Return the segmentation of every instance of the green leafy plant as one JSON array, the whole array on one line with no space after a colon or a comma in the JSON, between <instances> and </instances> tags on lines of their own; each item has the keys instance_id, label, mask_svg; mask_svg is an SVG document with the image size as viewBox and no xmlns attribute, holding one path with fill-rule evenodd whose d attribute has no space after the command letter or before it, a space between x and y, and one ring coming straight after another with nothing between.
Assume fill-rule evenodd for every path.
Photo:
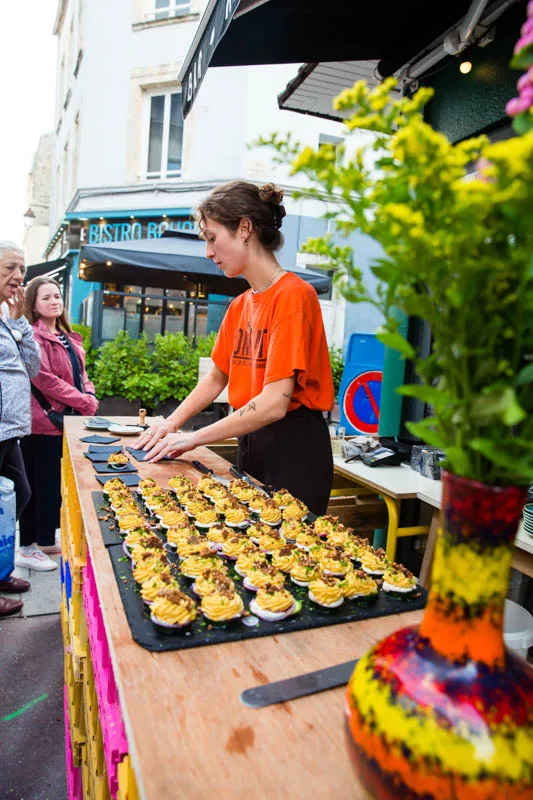
<instances>
[{"instance_id":1,"label":"green leafy plant","mask_svg":"<svg viewBox=\"0 0 533 800\"><path fill-rule=\"evenodd\" d=\"M327 267L335 269L335 281L348 301L372 303L387 319L379 334L381 341L414 361L421 383L400 388L401 393L431 403L435 416L410 425L410 431L445 451L449 468L456 474L493 484L526 483L533 478L533 157L533 133L493 144L483 136L454 145L424 122L422 112L433 91L424 87L411 98L393 95L393 78L370 91L363 81L340 93L334 104L347 115L347 143L339 149L323 144L317 151L274 135L261 143L276 147L278 160L292 162L292 172L307 177L310 188L296 196L324 199L333 234L306 242L305 250L322 255ZM369 290L352 249L341 239L359 231L380 242L384 257L374 259L370 267L379 282L375 291ZM431 325L433 348L429 358L421 358L400 332L394 307ZM362 128L374 131L373 142L358 148L352 145L349 132ZM474 163L478 163L478 175L470 174Z\"/></svg>"},{"instance_id":2,"label":"green leafy plant","mask_svg":"<svg viewBox=\"0 0 533 800\"><path fill-rule=\"evenodd\" d=\"M137 340L132 339L126 331L120 331L114 341L104 343L98 350L94 373L94 380L97 396L101 399L112 396L121 396L131 400L141 399L131 382L136 376L150 374L150 356L147 338L144 334Z\"/></svg>"},{"instance_id":3,"label":"green leafy plant","mask_svg":"<svg viewBox=\"0 0 533 800\"><path fill-rule=\"evenodd\" d=\"M334 390L336 396L338 395L344 367L344 361L342 352L342 348L332 345L329 349L330 362L333 376Z\"/></svg>"},{"instance_id":4,"label":"green leafy plant","mask_svg":"<svg viewBox=\"0 0 533 800\"><path fill-rule=\"evenodd\" d=\"M210 356L216 336L215 332L204 338L198 338L195 344L181 332L156 336L154 346L151 348L145 335L136 340L132 339L127 332L121 331L113 342L107 342L98 349L94 377L97 396L101 399L112 396L121 396L129 400L138 400L145 406L152 409L159 404L171 399L178 401L183 400L196 385L198 380L198 365L200 356Z\"/></svg>"}]
</instances>

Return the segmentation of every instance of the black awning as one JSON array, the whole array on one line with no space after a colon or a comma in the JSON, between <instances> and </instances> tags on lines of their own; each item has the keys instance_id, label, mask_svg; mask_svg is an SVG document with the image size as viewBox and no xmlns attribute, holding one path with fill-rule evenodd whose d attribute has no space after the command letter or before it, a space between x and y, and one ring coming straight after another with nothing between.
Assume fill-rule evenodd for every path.
<instances>
[{"instance_id":1,"label":"black awning","mask_svg":"<svg viewBox=\"0 0 533 800\"><path fill-rule=\"evenodd\" d=\"M87 281L152 286L178 290L193 290L201 286L205 292L234 296L238 295L250 287L243 278L227 278L210 259L205 258L205 243L192 234L179 234L174 236L97 245L84 245L80 251L80 278ZM321 294L329 291L330 281L329 276L307 270L301 271L293 270L296 274L309 283Z\"/></svg>"},{"instance_id":2,"label":"black awning","mask_svg":"<svg viewBox=\"0 0 533 800\"><path fill-rule=\"evenodd\" d=\"M473 0L441 0L435 3L424 0L381 0L375 3L364 0L341 0L328 4L321 0L264 0L259 3L249 0L211 0L206 9L179 76L183 86L183 115L187 116L208 66L229 66L283 63L371 60L379 60L379 73L384 77L393 73L465 16Z\"/></svg>"},{"instance_id":3,"label":"black awning","mask_svg":"<svg viewBox=\"0 0 533 800\"><path fill-rule=\"evenodd\" d=\"M52 272L56 272L62 268L66 268L69 264L69 260L66 256L55 260L42 262L27 266L26 270L24 283L28 283L33 278L46 275Z\"/></svg>"}]
</instances>

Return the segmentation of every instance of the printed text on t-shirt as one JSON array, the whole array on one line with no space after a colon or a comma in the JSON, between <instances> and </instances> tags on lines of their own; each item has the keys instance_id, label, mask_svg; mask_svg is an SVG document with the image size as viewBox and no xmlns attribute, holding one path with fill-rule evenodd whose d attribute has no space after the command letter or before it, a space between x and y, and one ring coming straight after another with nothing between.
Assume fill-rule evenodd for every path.
<instances>
[{"instance_id":1,"label":"printed text on t-shirt","mask_svg":"<svg viewBox=\"0 0 533 800\"><path fill-rule=\"evenodd\" d=\"M246 330L239 327L236 333L234 343L234 347L232 355L232 363L236 365L243 365L253 360L258 368L264 368L266 365L266 360L268 329L266 328L253 331L250 325Z\"/></svg>"}]
</instances>

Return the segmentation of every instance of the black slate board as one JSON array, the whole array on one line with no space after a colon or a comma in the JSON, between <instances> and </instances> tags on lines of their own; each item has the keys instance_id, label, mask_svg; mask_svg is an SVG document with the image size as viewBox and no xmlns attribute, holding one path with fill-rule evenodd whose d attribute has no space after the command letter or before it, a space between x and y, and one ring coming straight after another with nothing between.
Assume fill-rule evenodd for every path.
<instances>
[{"instance_id":1,"label":"black slate board","mask_svg":"<svg viewBox=\"0 0 533 800\"><path fill-rule=\"evenodd\" d=\"M126 450L138 461L143 462L146 456L149 451L145 451L141 449L135 449L131 447L126 447ZM170 455L165 455L162 460L180 460L178 459L171 459Z\"/></svg>"},{"instance_id":2,"label":"black slate board","mask_svg":"<svg viewBox=\"0 0 533 800\"><path fill-rule=\"evenodd\" d=\"M182 630L167 630L156 626L151 622L148 608L144 603L139 593L139 588L133 578L130 559L125 555L120 542L116 542L108 550L133 639L141 646L151 651L178 650L280 634L422 609L426 604L427 592L419 587L412 597L393 598L380 591L376 599L346 601L340 608L332 610L322 609L309 601L306 589L287 581L287 587L297 599L302 601L302 611L297 615L276 623L260 620L255 627L248 627L240 619L222 626L217 624L212 625L200 615L192 625ZM229 572L247 608L255 593L245 589L242 584L242 578L230 567ZM180 575L178 579L183 591L199 602L191 589L193 581ZM169 562L176 563L177 557L169 554ZM96 503L96 496L104 497L99 493L92 493ZM101 520L100 525L104 537L104 524ZM160 538L164 541L162 534L156 530ZM227 566L232 563L224 559Z\"/></svg>"},{"instance_id":3,"label":"black slate board","mask_svg":"<svg viewBox=\"0 0 533 800\"><path fill-rule=\"evenodd\" d=\"M111 446L103 446L92 444L90 444L88 451L89 453L108 454L116 452L123 452L123 448L121 445Z\"/></svg>"},{"instance_id":4,"label":"black slate board","mask_svg":"<svg viewBox=\"0 0 533 800\"><path fill-rule=\"evenodd\" d=\"M93 466L96 472L102 474L112 474L119 477L125 473L137 472L137 468L133 466L129 460L122 469L118 470L114 468L110 465L106 463L93 463Z\"/></svg>"},{"instance_id":5,"label":"black slate board","mask_svg":"<svg viewBox=\"0 0 533 800\"><path fill-rule=\"evenodd\" d=\"M122 480L125 485L131 487L137 486L139 483L139 476L137 472L131 473L118 473L114 472L113 474L105 474L103 475L95 474L95 478L103 485L108 481L118 477Z\"/></svg>"},{"instance_id":6,"label":"black slate board","mask_svg":"<svg viewBox=\"0 0 533 800\"><path fill-rule=\"evenodd\" d=\"M120 440L120 437L114 437L94 435L92 436L84 437L79 441L90 444L94 444L109 445Z\"/></svg>"},{"instance_id":7,"label":"black slate board","mask_svg":"<svg viewBox=\"0 0 533 800\"><path fill-rule=\"evenodd\" d=\"M119 533L114 518L110 509L109 504L102 491L93 491L92 496L96 511L103 542L106 547L117 544L122 545L122 538Z\"/></svg>"},{"instance_id":8,"label":"black slate board","mask_svg":"<svg viewBox=\"0 0 533 800\"><path fill-rule=\"evenodd\" d=\"M110 453L96 453L84 452L84 456L94 463L100 463L104 462L107 463Z\"/></svg>"}]
</instances>

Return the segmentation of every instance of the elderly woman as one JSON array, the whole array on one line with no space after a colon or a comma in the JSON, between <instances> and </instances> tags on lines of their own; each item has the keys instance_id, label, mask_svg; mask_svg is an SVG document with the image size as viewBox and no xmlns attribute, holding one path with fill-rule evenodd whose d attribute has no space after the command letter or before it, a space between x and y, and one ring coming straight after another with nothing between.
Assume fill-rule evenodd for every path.
<instances>
[{"instance_id":1,"label":"elderly woman","mask_svg":"<svg viewBox=\"0 0 533 800\"><path fill-rule=\"evenodd\" d=\"M30 490L21 453L19 440L31 432L31 402L30 379L38 374L41 361L40 349L34 340L32 328L23 315L24 292L22 287L25 271L23 251L10 241L0 241L0 313L0 475L13 481L15 485L17 519L30 499ZM0 582L0 593L17 594L28 590L30 583L10 576ZM0 596L0 617L20 611L23 603L14 599Z\"/></svg>"}]
</instances>

